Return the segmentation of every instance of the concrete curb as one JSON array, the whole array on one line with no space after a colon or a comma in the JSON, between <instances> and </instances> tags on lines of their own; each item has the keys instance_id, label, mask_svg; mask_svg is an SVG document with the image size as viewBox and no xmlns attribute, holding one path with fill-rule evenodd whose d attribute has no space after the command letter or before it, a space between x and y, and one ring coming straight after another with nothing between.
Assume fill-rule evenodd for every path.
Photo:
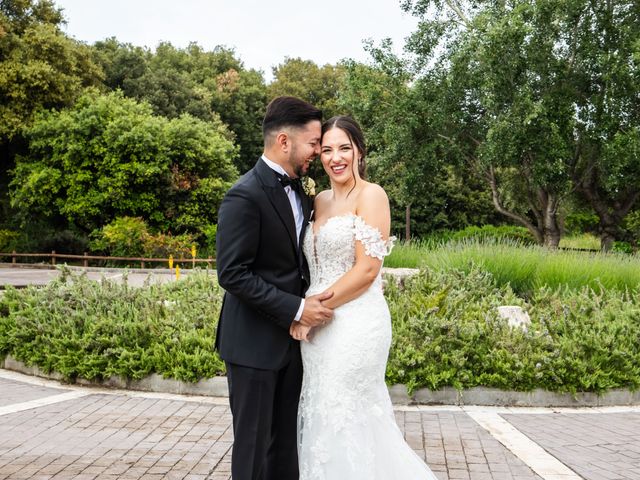
<instances>
[{"instance_id":1,"label":"concrete curb","mask_svg":"<svg viewBox=\"0 0 640 480\"><path fill-rule=\"evenodd\" d=\"M88 386L149 392L221 397L228 397L228 390L226 377L218 377L200 380L196 383L185 382L173 379L166 379L156 373L139 380L128 379L117 376L113 376L102 381L89 380L81 378L76 379L76 383L83 386ZM28 366L8 355L4 360L0 361L0 368L42 378L64 382L63 376L56 372L46 373L36 366Z\"/></svg>"},{"instance_id":2,"label":"concrete curb","mask_svg":"<svg viewBox=\"0 0 640 480\"><path fill-rule=\"evenodd\" d=\"M421 389L409 396L405 385L398 384L388 387L393 404L400 405L498 406L503 407L594 407L617 406L640 406L640 392L621 389L612 390L601 395L590 392L579 392L574 394L550 392L540 389L528 392L507 391L493 388L479 387L459 391L451 387L446 387L436 391ZM76 383L83 386L161 393L218 397L228 397L228 389L226 377L203 379L196 383L185 382L173 379L167 379L157 374L153 374L140 380L127 379L115 376L102 381L96 381L79 378ZM42 378L64 382L63 376L55 372L47 374L37 367L27 365L9 356L0 361L0 368Z\"/></svg>"}]
</instances>

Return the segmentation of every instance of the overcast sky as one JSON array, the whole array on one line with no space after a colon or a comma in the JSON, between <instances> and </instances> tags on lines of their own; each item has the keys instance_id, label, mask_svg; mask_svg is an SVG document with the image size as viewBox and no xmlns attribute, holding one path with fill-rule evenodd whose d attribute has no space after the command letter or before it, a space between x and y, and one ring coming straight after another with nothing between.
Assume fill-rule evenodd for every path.
<instances>
[{"instance_id":1,"label":"overcast sky","mask_svg":"<svg viewBox=\"0 0 640 480\"><path fill-rule=\"evenodd\" d=\"M363 40L370 38L377 42L386 37L393 38L396 52L401 53L405 38L415 29L417 21L400 9L400 0L324 0L320 2L308 2L297 0L108 0L55 0L56 5L63 8L67 21L66 32L77 39L90 43L113 36L122 42L155 48L160 41L168 41L179 47L184 47L192 40L207 50L221 44L233 48L246 67L263 70L268 81L272 78L271 68L282 62L287 56L313 60L316 64L334 63L344 58L353 58L360 61L368 61L369 57L363 48Z\"/></svg>"}]
</instances>

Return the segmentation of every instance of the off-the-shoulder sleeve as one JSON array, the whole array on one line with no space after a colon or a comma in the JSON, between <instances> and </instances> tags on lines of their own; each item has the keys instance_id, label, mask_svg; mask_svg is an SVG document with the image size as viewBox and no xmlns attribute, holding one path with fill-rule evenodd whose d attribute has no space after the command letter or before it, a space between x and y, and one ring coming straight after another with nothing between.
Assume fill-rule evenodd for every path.
<instances>
[{"instance_id":1,"label":"off-the-shoulder sleeve","mask_svg":"<svg viewBox=\"0 0 640 480\"><path fill-rule=\"evenodd\" d=\"M360 241L364 246L366 255L382 260L391 253L396 237L392 236L386 241L383 238L380 230L367 224L363 218L356 216L354 224L355 234L355 239Z\"/></svg>"}]
</instances>

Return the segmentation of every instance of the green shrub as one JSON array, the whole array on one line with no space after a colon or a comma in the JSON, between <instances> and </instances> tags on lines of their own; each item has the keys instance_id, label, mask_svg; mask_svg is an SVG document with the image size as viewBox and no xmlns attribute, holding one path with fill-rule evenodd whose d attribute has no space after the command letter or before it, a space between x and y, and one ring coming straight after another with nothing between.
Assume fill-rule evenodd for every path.
<instances>
[{"instance_id":1,"label":"green shrub","mask_svg":"<svg viewBox=\"0 0 640 480\"><path fill-rule=\"evenodd\" d=\"M126 217L120 217L92 234L93 239L91 243L92 248L112 256L130 257L165 258L172 254L175 258L191 258L191 249L195 242L195 236L190 234L172 235L168 233L160 233L154 234L150 233L147 224L142 218Z\"/></svg>"},{"instance_id":2,"label":"green shrub","mask_svg":"<svg viewBox=\"0 0 640 480\"><path fill-rule=\"evenodd\" d=\"M89 250L89 239L84 233L67 229L63 230L56 230L40 222L33 222L35 223L26 225L24 230L19 233L16 233L17 237L12 236L14 239L7 248L14 249L18 252L29 253L49 253L54 250L58 253L75 254L81 255Z\"/></svg>"},{"instance_id":3,"label":"green shrub","mask_svg":"<svg viewBox=\"0 0 640 480\"><path fill-rule=\"evenodd\" d=\"M578 235L584 233L594 233L598 231L599 219L596 214L588 212L575 212L567 215L564 219L564 229L567 234L574 235Z\"/></svg>"},{"instance_id":4,"label":"green shrub","mask_svg":"<svg viewBox=\"0 0 640 480\"><path fill-rule=\"evenodd\" d=\"M521 298L506 284L500 284L493 275L476 265L466 272L452 269L445 271L428 269L405 281L404 290L391 281L385 291L392 319L393 337L387 370L387 382L406 384L411 391L425 387L435 390L449 385L459 389L482 386L525 391L537 388L561 392L593 391L600 392L615 388L637 389L640 385L640 290L593 289L588 286L569 288L536 287L527 301ZM79 274L71 274L64 269L61 278L42 288L8 289L0 299L0 358L8 354L30 365L36 365L48 372L56 371L68 378L102 379L115 375L137 379L154 372L175 379L193 381L222 374L225 366L213 349L222 293L214 278L198 271L180 281L133 288L110 281L94 282ZM526 332L509 326L498 314L497 307L502 305L520 305L530 314L532 324Z\"/></svg>"},{"instance_id":5,"label":"green shrub","mask_svg":"<svg viewBox=\"0 0 640 480\"><path fill-rule=\"evenodd\" d=\"M1 229L0 232L0 252L11 252L18 248L18 242L21 234L9 230Z\"/></svg>"},{"instance_id":6,"label":"green shrub","mask_svg":"<svg viewBox=\"0 0 640 480\"><path fill-rule=\"evenodd\" d=\"M633 242L636 246L640 245L640 209L637 209L626 216L623 222L623 228L625 231L627 237L629 238L630 242Z\"/></svg>"},{"instance_id":7,"label":"green shrub","mask_svg":"<svg viewBox=\"0 0 640 480\"><path fill-rule=\"evenodd\" d=\"M386 376L390 383L404 383L412 390L423 387L437 389L446 386L461 388L481 386L527 391L536 388L564 392L589 391L601 392L613 388L638 388L640 384L640 297L637 292L595 291L586 286L579 290L542 288L537 290L530 303L518 298L508 286L499 287L491 275L476 268L466 273L425 271L407 282L405 291L400 291L391 281L386 293L393 321L393 341ZM497 308L501 305L520 305L530 314L532 322L527 332L509 327L506 321L498 317Z\"/></svg>"},{"instance_id":8,"label":"green shrub","mask_svg":"<svg viewBox=\"0 0 640 480\"><path fill-rule=\"evenodd\" d=\"M103 252L112 256L133 257L141 257L144 253L145 238L149 235L147 224L141 217L120 217L115 219L110 223L92 233L92 240L90 245L93 250Z\"/></svg>"},{"instance_id":9,"label":"green shrub","mask_svg":"<svg viewBox=\"0 0 640 480\"><path fill-rule=\"evenodd\" d=\"M209 224L202 229L202 234L204 238L204 250L203 255L210 257L215 257L216 248L216 244L217 224Z\"/></svg>"},{"instance_id":10,"label":"green shrub","mask_svg":"<svg viewBox=\"0 0 640 480\"><path fill-rule=\"evenodd\" d=\"M158 234L145 236L144 241L144 254L146 257L161 258L167 258L171 255L176 258L191 258L191 248L195 243L195 239L194 235L188 234L175 235L159 233Z\"/></svg>"},{"instance_id":11,"label":"green shrub","mask_svg":"<svg viewBox=\"0 0 640 480\"><path fill-rule=\"evenodd\" d=\"M65 275L44 287L19 290L8 288L0 301L0 357L9 354L29 365L36 365L48 372L57 371L69 379L80 377L91 379L101 379L116 375L128 378L139 379L153 372L179 380L192 381L215 376L224 371L224 365L213 350L218 312L220 307L221 293L214 279L205 273L194 273L177 282L147 285L143 288L134 288L110 281L94 282L79 274L71 274L63 269Z\"/></svg>"},{"instance_id":12,"label":"green shrub","mask_svg":"<svg viewBox=\"0 0 640 480\"><path fill-rule=\"evenodd\" d=\"M628 242L622 241L616 241L613 243L612 250L614 252L630 254L633 253L633 249L632 245Z\"/></svg>"}]
</instances>

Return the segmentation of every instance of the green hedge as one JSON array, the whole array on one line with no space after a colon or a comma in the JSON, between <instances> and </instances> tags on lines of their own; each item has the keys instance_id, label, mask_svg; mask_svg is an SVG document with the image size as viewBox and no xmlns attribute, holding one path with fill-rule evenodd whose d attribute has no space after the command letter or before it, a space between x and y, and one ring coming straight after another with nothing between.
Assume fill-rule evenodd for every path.
<instances>
[{"instance_id":1,"label":"green hedge","mask_svg":"<svg viewBox=\"0 0 640 480\"><path fill-rule=\"evenodd\" d=\"M640 385L640 295L638 290L595 290L539 287L527 301L514 293L509 286L498 285L491 273L474 268L467 272L427 270L406 281L403 290L390 281L386 293L392 315L394 335L387 371L388 383L405 383L412 390L424 387L436 389L446 386L465 388L483 386L525 391L537 388L561 392L591 391L600 392L615 388L637 389ZM178 282L134 288L108 281L94 282L81 275L64 271L60 279L42 288L8 289L0 300L0 357L10 354L19 360L47 371L57 371L72 381L77 377L100 379L116 375L137 379L154 372L170 378L192 381L224 374L224 365L213 350L216 323L220 306L221 292L213 277L203 272L191 274ZM532 326L527 332L511 328L497 314L496 306L518 304L531 314Z\"/></svg>"},{"instance_id":2,"label":"green hedge","mask_svg":"<svg viewBox=\"0 0 640 480\"><path fill-rule=\"evenodd\" d=\"M423 387L434 389L451 385L459 389L480 386L526 391L538 388L560 392L601 392L615 388L637 389L640 385L640 291L594 290L587 286L576 290L565 287L553 290L547 287L537 289L531 299L526 301L516 295L509 286L498 286L491 274L475 268L466 273L455 271L444 272L426 271L408 280L402 291L390 283L386 291L393 320L394 333L387 373L389 383L405 383L410 390ZM509 327L506 321L498 317L497 308L501 305L519 305L530 314L532 323L527 332Z\"/></svg>"},{"instance_id":3,"label":"green hedge","mask_svg":"<svg viewBox=\"0 0 640 480\"><path fill-rule=\"evenodd\" d=\"M30 365L36 365L47 372L55 371L72 380L79 376L88 379L100 379L118 375L128 378L139 379L153 372L180 380L195 381L224 373L224 365L213 349L215 332L221 297L219 288L213 278L203 273L185 276L183 281L135 288L105 280L100 283L88 280L85 276L63 271L63 276L43 288L8 289L0 301L0 357L9 354Z\"/></svg>"}]
</instances>

